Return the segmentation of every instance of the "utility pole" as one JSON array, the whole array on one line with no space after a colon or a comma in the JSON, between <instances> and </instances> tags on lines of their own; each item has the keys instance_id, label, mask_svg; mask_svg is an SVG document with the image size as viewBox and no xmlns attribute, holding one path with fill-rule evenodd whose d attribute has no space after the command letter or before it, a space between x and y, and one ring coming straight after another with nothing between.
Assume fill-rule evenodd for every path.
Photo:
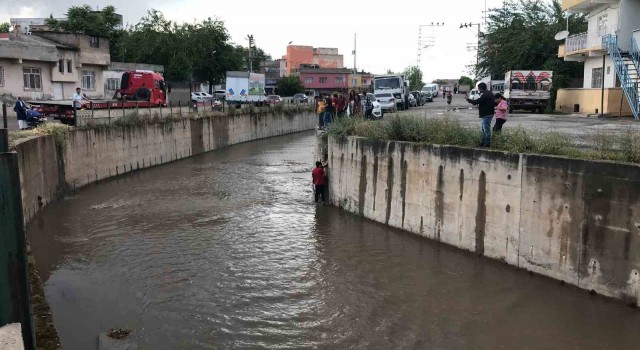
<instances>
[{"instance_id":1,"label":"utility pole","mask_svg":"<svg viewBox=\"0 0 640 350\"><path fill-rule=\"evenodd\" d=\"M440 27L444 26L444 22L440 23L441 22L431 22L431 24L419 25L418 46L417 61L417 65L420 69L421 57L421 52L423 48L427 48L435 45L435 37L433 32L435 27ZM426 45L423 45L422 38L422 27L428 27L432 28L432 35L427 38Z\"/></svg>"},{"instance_id":2,"label":"utility pole","mask_svg":"<svg viewBox=\"0 0 640 350\"><path fill-rule=\"evenodd\" d=\"M357 35L358 34L354 33L354 48L352 52L352 53L354 57L353 71L353 75L352 82L353 88L355 91L357 79L356 74L357 74L356 61L356 53L357 39Z\"/></svg>"},{"instance_id":3,"label":"utility pole","mask_svg":"<svg viewBox=\"0 0 640 350\"><path fill-rule=\"evenodd\" d=\"M460 29L465 28L472 28L473 26L477 26L477 40L476 59L475 77L477 81L478 80L479 70L479 57L480 39L481 27L481 23L474 23L468 22L470 23L464 23L460 24Z\"/></svg>"},{"instance_id":4,"label":"utility pole","mask_svg":"<svg viewBox=\"0 0 640 350\"><path fill-rule=\"evenodd\" d=\"M253 56L254 37L253 35L248 35L247 38L249 41L249 50L248 54L249 66L249 72L253 72L252 64Z\"/></svg>"}]
</instances>

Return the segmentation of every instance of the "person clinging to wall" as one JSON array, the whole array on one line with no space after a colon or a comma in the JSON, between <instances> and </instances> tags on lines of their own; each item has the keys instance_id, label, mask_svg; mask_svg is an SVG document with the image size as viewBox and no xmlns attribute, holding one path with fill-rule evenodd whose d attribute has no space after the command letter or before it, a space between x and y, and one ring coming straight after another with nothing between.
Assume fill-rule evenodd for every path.
<instances>
[{"instance_id":1,"label":"person clinging to wall","mask_svg":"<svg viewBox=\"0 0 640 350\"><path fill-rule=\"evenodd\" d=\"M322 202L325 203L325 189L326 181L325 172L322 164L320 161L316 161L316 167L312 171L312 178L314 189L314 199L317 204L320 196L322 197Z\"/></svg>"}]
</instances>

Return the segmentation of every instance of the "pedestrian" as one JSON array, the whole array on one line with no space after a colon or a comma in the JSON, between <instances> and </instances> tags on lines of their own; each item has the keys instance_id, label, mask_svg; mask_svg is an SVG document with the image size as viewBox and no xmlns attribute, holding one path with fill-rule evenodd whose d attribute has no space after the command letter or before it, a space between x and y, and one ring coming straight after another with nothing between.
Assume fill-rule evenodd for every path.
<instances>
[{"instance_id":1,"label":"pedestrian","mask_svg":"<svg viewBox=\"0 0 640 350\"><path fill-rule=\"evenodd\" d=\"M312 179L314 187L314 199L317 204L319 197L320 195L324 204L325 200L325 187L326 183L325 172L322 164L320 161L316 161L316 167L312 171Z\"/></svg>"},{"instance_id":2,"label":"pedestrian","mask_svg":"<svg viewBox=\"0 0 640 350\"><path fill-rule=\"evenodd\" d=\"M367 95L366 91L363 91L363 96L362 98L364 115L364 119L372 119L373 117L373 103L370 95Z\"/></svg>"},{"instance_id":3,"label":"pedestrian","mask_svg":"<svg viewBox=\"0 0 640 350\"><path fill-rule=\"evenodd\" d=\"M496 92L495 96L495 100L497 104L495 114L496 121L492 131L496 134L498 134L501 132L503 124L507 121L507 116L508 108L507 101L502 94Z\"/></svg>"},{"instance_id":4,"label":"pedestrian","mask_svg":"<svg viewBox=\"0 0 640 350\"><path fill-rule=\"evenodd\" d=\"M334 96L336 102L335 105L336 110L336 114L338 117L342 117L345 115L346 107L346 100L343 94L341 93L339 94L335 93Z\"/></svg>"},{"instance_id":5,"label":"pedestrian","mask_svg":"<svg viewBox=\"0 0 640 350\"><path fill-rule=\"evenodd\" d=\"M490 147L491 135L491 122L494 116L495 100L493 94L487 89L487 85L483 83L478 84L478 89L480 93L480 97L475 100L470 100L467 96L466 101L472 104L479 106L479 116L482 120L481 125L482 135L482 141L479 147Z\"/></svg>"},{"instance_id":6,"label":"pedestrian","mask_svg":"<svg viewBox=\"0 0 640 350\"><path fill-rule=\"evenodd\" d=\"M13 109L17 116L19 128L20 130L24 130L27 129L27 116L26 105L24 101L23 102L22 97L18 96L15 104Z\"/></svg>"},{"instance_id":7,"label":"pedestrian","mask_svg":"<svg viewBox=\"0 0 640 350\"><path fill-rule=\"evenodd\" d=\"M324 128L327 129L331 123L333 115L334 111L335 113L335 108L333 104L332 97L328 94L325 99L324 121Z\"/></svg>"},{"instance_id":8,"label":"pedestrian","mask_svg":"<svg viewBox=\"0 0 640 350\"><path fill-rule=\"evenodd\" d=\"M316 112L318 116L318 121L319 121L318 125L318 129L321 130L324 128L324 119L325 103L321 96L320 97L316 97Z\"/></svg>"},{"instance_id":9,"label":"pedestrian","mask_svg":"<svg viewBox=\"0 0 640 350\"><path fill-rule=\"evenodd\" d=\"M77 110L82 108L82 102L83 100L89 102L89 100L86 94L82 93L80 87L77 87L75 92L72 97L73 103L73 107Z\"/></svg>"}]
</instances>

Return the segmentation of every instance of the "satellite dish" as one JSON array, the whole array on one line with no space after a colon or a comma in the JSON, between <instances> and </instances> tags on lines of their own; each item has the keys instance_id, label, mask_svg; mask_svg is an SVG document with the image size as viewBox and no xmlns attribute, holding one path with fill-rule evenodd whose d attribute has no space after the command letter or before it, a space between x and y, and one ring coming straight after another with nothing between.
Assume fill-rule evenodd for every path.
<instances>
[{"instance_id":1,"label":"satellite dish","mask_svg":"<svg viewBox=\"0 0 640 350\"><path fill-rule=\"evenodd\" d=\"M554 37L555 40L563 40L569 36L569 31L565 30L557 33Z\"/></svg>"}]
</instances>

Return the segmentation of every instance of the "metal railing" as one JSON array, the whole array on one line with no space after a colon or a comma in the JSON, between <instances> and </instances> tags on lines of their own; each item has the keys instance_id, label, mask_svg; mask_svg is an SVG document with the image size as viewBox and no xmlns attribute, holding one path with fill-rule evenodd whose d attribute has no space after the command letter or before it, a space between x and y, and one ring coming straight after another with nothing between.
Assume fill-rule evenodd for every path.
<instances>
[{"instance_id":1,"label":"metal railing","mask_svg":"<svg viewBox=\"0 0 640 350\"><path fill-rule=\"evenodd\" d=\"M587 32L578 34L567 37L566 42L566 46L565 53L567 54L573 52L583 50L587 48Z\"/></svg>"},{"instance_id":2,"label":"metal railing","mask_svg":"<svg viewBox=\"0 0 640 350\"><path fill-rule=\"evenodd\" d=\"M602 37L602 44L606 49L612 59L615 70L620 80L622 89L628 101L634 117L636 119L640 119L640 110L637 81L634 81L629 73L628 67L618 48L617 41L617 36L609 34Z\"/></svg>"}]
</instances>

